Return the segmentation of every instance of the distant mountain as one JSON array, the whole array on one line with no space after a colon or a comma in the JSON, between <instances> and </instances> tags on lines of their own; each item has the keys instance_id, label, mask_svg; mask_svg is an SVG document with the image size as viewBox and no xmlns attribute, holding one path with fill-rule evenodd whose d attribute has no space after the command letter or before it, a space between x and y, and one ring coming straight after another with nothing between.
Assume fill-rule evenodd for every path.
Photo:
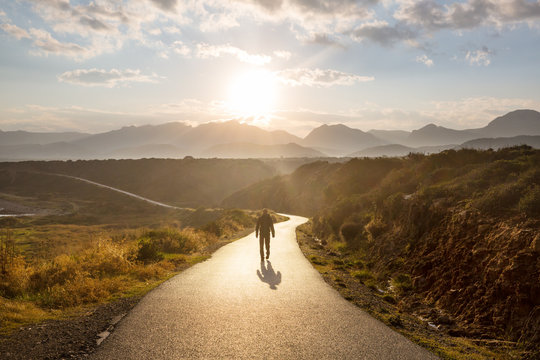
<instances>
[{"instance_id":1,"label":"distant mountain","mask_svg":"<svg viewBox=\"0 0 540 360\"><path fill-rule=\"evenodd\" d=\"M92 154L98 154L105 155L123 148L130 148L152 144L162 144L181 143L182 136L193 127L180 122L172 122L159 125L131 126L108 132L91 135L79 140L73 141L73 143L86 149Z\"/></svg>"},{"instance_id":2,"label":"distant mountain","mask_svg":"<svg viewBox=\"0 0 540 360\"><path fill-rule=\"evenodd\" d=\"M68 142L83 138L89 135L84 133L72 132L47 133L41 132L13 131L0 131L0 143L2 146L13 145L17 145L34 144L43 145L61 142Z\"/></svg>"},{"instance_id":3,"label":"distant mountain","mask_svg":"<svg viewBox=\"0 0 540 360\"><path fill-rule=\"evenodd\" d=\"M488 138L477 139L466 142L459 146L459 148L488 149L497 149L514 146L524 145L528 145L534 148L540 149L540 136L520 136L510 137Z\"/></svg>"},{"instance_id":4,"label":"distant mountain","mask_svg":"<svg viewBox=\"0 0 540 360\"><path fill-rule=\"evenodd\" d=\"M185 151L173 145L167 144L149 144L140 146L121 148L110 153L105 157L112 158L130 159L153 158L181 158L185 156Z\"/></svg>"},{"instance_id":5,"label":"distant mountain","mask_svg":"<svg viewBox=\"0 0 540 360\"><path fill-rule=\"evenodd\" d=\"M4 145L0 145L0 160L6 161L21 160L53 160L82 159L87 157L87 153L86 150L74 144L65 142L60 142L56 143L42 145L40 144Z\"/></svg>"},{"instance_id":6,"label":"distant mountain","mask_svg":"<svg viewBox=\"0 0 540 360\"><path fill-rule=\"evenodd\" d=\"M267 131L252 125L242 124L237 121L229 121L225 122L215 122L202 124L185 133L181 140L181 145L186 148L191 149L194 155L198 155L210 147L223 144L240 143L250 143L262 145L272 145L294 143L299 143L301 139L284 131Z\"/></svg>"},{"instance_id":7,"label":"distant mountain","mask_svg":"<svg viewBox=\"0 0 540 360\"><path fill-rule=\"evenodd\" d=\"M369 147L376 146L384 144L384 141L369 133L364 132L358 129L350 128L342 124L332 125L327 125L325 124L311 131L300 144L317 149L325 149L330 152L334 152L330 155L336 155L336 152L343 155Z\"/></svg>"},{"instance_id":8,"label":"distant mountain","mask_svg":"<svg viewBox=\"0 0 540 360\"><path fill-rule=\"evenodd\" d=\"M540 112L532 110L517 110L496 118L483 128L473 130L475 133L480 135L485 138L490 137L494 138L499 137L512 137L522 135L540 135Z\"/></svg>"},{"instance_id":9,"label":"distant mountain","mask_svg":"<svg viewBox=\"0 0 540 360\"><path fill-rule=\"evenodd\" d=\"M429 154L436 153L453 148L457 145L449 144L451 145L427 146L414 148L398 144L391 144L389 145L384 145L375 147L367 148L349 155L351 157L399 157L408 155L410 153L416 153Z\"/></svg>"},{"instance_id":10,"label":"distant mountain","mask_svg":"<svg viewBox=\"0 0 540 360\"><path fill-rule=\"evenodd\" d=\"M263 145L251 143L235 143L229 144L216 145L208 149L202 153L202 156L207 157L230 158L277 158L281 157L288 158L319 157L325 157L326 155L316 150L298 145L294 143L273 145Z\"/></svg>"},{"instance_id":11,"label":"distant mountain","mask_svg":"<svg viewBox=\"0 0 540 360\"><path fill-rule=\"evenodd\" d=\"M378 130L372 129L367 132L373 135L389 144L404 144L409 136L411 132L407 131L399 130Z\"/></svg>"},{"instance_id":12,"label":"distant mountain","mask_svg":"<svg viewBox=\"0 0 540 360\"><path fill-rule=\"evenodd\" d=\"M472 131L466 130L456 130L447 128L433 124L428 124L420 129L412 131L407 140L407 145L416 147L425 146L431 146L447 144L460 144L464 142L478 137L478 135Z\"/></svg>"}]
</instances>

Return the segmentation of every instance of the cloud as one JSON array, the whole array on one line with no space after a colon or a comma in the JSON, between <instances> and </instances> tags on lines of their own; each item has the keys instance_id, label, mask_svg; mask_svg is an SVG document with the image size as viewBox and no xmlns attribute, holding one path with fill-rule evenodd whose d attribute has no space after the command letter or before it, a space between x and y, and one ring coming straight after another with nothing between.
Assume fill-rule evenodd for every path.
<instances>
[{"instance_id":1,"label":"cloud","mask_svg":"<svg viewBox=\"0 0 540 360\"><path fill-rule=\"evenodd\" d=\"M489 66L491 62L490 56L494 53L485 46L480 49L467 52L465 57L466 61L468 61L470 65L485 66Z\"/></svg>"},{"instance_id":2,"label":"cloud","mask_svg":"<svg viewBox=\"0 0 540 360\"><path fill-rule=\"evenodd\" d=\"M421 63L422 63L428 67L432 67L434 64L433 60L428 57L428 56L424 54L420 56L417 56L416 58L416 62Z\"/></svg>"},{"instance_id":3,"label":"cloud","mask_svg":"<svg viewBox=\"0 0 540 360\"><path fill-rule=\"evenodd\" d=\"M296 69L288 69L276 72L277 78L283 83L290 86L328 87L336 85L352 85L359 82L373 81L374 77L362 76L341 72L336 70L328 69L324 70L320 69L294 68Z\"/></svg>"},{"instance_id":4,"label":"cloud","mask_svg":"<svg viewBox=\"0 0 540 360\"><path fill-rule=\"evenodd\" d=\"M388 24L386 21L373 21L375 22L365 23L355 28L351 33L353 39L359 41L365 39L383 45L388 46L400 41L413 39L417 37L417 33L410 28L400 23L393 25Z\"/></svg>"},{"instance_id":5,"label":"cloud","mask_svg":"<svg viewBox=\"0 0 540 360\"><path fill-rule=\"evenodd\" d=\"M59 81L72 84L86 86L101 86L111 88L124 84L135 82L139 82L152 83L157 82L158 77L154 74L150 75L145 75L141 74L140 70L130 70L132 69L123 70L112 69L110 71L93 68L95 69L81 69L65 72L57 77Z\"/></svg>"},{"instance_id":6,"label":"cloud","mask_svg":"<svg viewBox=\"0 0 540 360\"><path fill-rule=\"evenodd\" d=\"M5 24L0 25L0 28L5 32L9 34L19 40L23 38L30 38L30 37L29 33L25 30L15 25L7 23L3 23Z\"/></svg>"},{"instance_id":7,"label":"cloud","mask_svg":"<svg viewBox=\"0 0 540 360\"><path fill-rule=\"evenodd\" d=\"M255 65L264 65L270 62L272 59L269 55L255 54L251 54L243 50L233 46L229 45L210 45L205 43L201 43L196 45L196 55L198 58L205 59L213 57L218 58L224 55L231 55L237 58L239 61Z\"/></svg>"},{"instance_id":8,"label":"cloud","mask_svg":"<svg viewBox=\"0 0 540 360\"><path fill-rule=\"evenodd\" d=\"M175 0L149 0L159 8L164 11L169 11L167 12L173 11L176 9L177 3L179 1Z\"/></svg>"},{"instance_id":9,"label":"cloud","mask_svg":"<svg viewBox=\"0 0 540 360\"><path fill-rule=\"evenodd\" d=\"M36 53L43 55L53 54L67 56L77 58L81 58L88 57L92 51L75 43L67 42L61 42L56 39L48 32L44 30L32 28L30 32L33 45L40 49L40 51Z\"/></svg>"},{"instance_id":10,"label":"cloud","mask_svg":"<svg viewBox=\"0 0 540 360\"><path fill-rule=\"evenodd\" d=\"M274 51L274 56L278 58L284 59L285 60L289 60L291 58L292 54L288 51Z\"/></svg>"}]
</instances>

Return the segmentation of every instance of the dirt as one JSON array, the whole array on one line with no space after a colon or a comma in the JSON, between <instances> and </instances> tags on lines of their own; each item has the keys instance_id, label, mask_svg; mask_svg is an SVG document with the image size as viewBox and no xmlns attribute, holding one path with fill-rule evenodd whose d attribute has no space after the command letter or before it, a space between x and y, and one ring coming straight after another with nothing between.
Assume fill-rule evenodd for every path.
<instances>
[{"instance_id":1,"label":"dirt","mask_svg":"<svg viewBox=\"0 0 540 360\"><path fill-rule=\"evenodd\" d=\"M100 338L98 335L106 331L113 332L115 323L135 306L141 297L132 297L118 300L96 307L79 316L63 320L53 320L34 325L25 326L10 334L0 336L0 350L1 358L5 360L12 359L20 360L25 359L76 359L86 357L96 349Z\"/></svg>"}]
</instances>

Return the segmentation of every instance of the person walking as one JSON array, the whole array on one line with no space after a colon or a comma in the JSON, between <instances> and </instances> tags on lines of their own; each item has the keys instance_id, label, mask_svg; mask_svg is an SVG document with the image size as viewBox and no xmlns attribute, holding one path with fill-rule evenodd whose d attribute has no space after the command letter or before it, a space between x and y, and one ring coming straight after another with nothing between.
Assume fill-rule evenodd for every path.
<instances>
[{"instance_id":1,"label":"person walking","mask_svg":"<svg viewBox=\"0 0 540 360\"><path fill-rule=\"evenodd\" d=\"M273 219L268 213L267 209L263 209L262 215L258 218L255 231L256 237L259 237L260 250L261 262L265 261L264 260L264 247L266 247L266 259L268 259L270 254L270 232L272 235L272 237L275 237L275 232L273 224Z\"/></svg>"}]
</instances>

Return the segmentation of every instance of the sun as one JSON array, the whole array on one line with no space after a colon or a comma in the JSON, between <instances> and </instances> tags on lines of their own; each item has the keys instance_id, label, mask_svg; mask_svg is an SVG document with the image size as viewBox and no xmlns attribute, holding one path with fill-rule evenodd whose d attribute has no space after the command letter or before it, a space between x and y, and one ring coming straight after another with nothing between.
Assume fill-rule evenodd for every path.
<instances>
[{"instance_id":1,"label":"sun","mask_svg":"<svg viewBox=\"0 0 540 360\"><path fill-rule=\"evenodd\" d=\"M273 112L276 98L276 80L275 76L272 72L265 70L253 70L244 73L235 78L229 89L229 94L228 103L232 112L243 117L261 117L266 116Z\"/></svg>"}]
</instances>

